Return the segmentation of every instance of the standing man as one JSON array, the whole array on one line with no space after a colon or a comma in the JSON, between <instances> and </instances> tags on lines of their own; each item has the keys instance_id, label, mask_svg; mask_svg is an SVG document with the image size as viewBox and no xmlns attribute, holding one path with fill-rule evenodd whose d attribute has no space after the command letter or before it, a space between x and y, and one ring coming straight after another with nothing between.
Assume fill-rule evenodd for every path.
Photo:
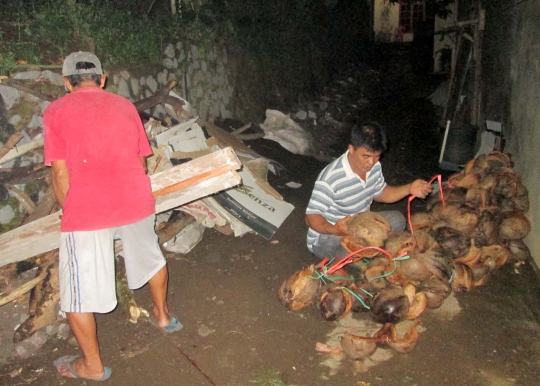
<instances>
[{"instance_id":1,"label":"standing man","mask_svg":"<svg viewBox=\"0 0 540 386\"><path fill-rule=\"evenodd\" d=\"M156 324L168 333L181 329L182 325L174 315L170 314L166 303L168 276L165 259L160 250L154 229L155 203L145 165L145 157L152 154L147 138L136 108L126 99L103 90L106 80L100 61L94 54L87 52L71 53L65 60L62 69L63 80L70 93L50 104L44 114L45 164L52 167L52 182L57 199L62 209L60 252L60 303L82 352L82 356L66 356L56 360L57 371L64 377L104 380L110 376L111 369L103 366L98 343L94 313L108 313L117 306L115 283L114 238L121 238L125 255L126 272L129 288L140 288L148 282L154 302L153 315Z\"/></svg>"},{"instance_id":2,"label":"standing man","mask_svg":"<svg viewBox=\"0 0 540 386\"><path fill-rule=\"evenodd\" d=\"M376 123L370 122L353 127L347 152L327 166L319 175L306 211L306 222L309 227L307 238L308 249L318 257L322 259L327 257L339 260L349 254L340 244L342 237L348 234L347 222L352 215L362 212L369 211L373 200L383 203L394 203L411 194L424 199L432 190L431 186L425 180L417 180L409 184L401 186L390 186L386 184L379 161L380 156L387 149L387 140L386 135L382 127ZM397 211L383 211L378 213L386 218L394 232L399 232L405 229L406 221L404 215Z\"/></svg>"}]
</instances>

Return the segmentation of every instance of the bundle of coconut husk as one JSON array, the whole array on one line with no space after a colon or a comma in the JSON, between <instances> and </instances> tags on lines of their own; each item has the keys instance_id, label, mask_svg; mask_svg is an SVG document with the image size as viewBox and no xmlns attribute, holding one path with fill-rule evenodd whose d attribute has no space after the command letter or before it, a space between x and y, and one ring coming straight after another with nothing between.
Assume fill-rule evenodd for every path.
<instances>
[{"instance_id":1,"label":"bundle of coconut husk","mask_svg":"<svg viewBox=\"0 0 540 386\"><path fill-rule=\"evenodd\" d=\"M410 353L414 348L419 335L414 328L401 337L397 336L395 325L401 321L416 319L426 310L440 307L451 292L466 292L486 282L494 271L509 262L522 263L530 259L530 252L523 240L531 230L531 224L525 215L529 207L528 193L513 165L512 155L493 151L470 161L462 172L453 175L443 184L442 191L435 194L427 202L427 211L411 215L407 232L391 233L389 224L383 217L373 212L358 213L348 223L349 235L342 238L342 246L351 253L347 261L360 270L354 281L321 283L326 267L308 268L309 285L305 285L305 270L295 274L285 282L280 291L280 298L291 309L294 301L284 301L285 294L294 293L303 306L315 303L326 321L340 320L350 312L365 312L384 327L371 338L347 334L341 338L342 352L354 359L364 359L373 354L377 347L392 347L401 353Z\"/></svg>"}]
</instances>

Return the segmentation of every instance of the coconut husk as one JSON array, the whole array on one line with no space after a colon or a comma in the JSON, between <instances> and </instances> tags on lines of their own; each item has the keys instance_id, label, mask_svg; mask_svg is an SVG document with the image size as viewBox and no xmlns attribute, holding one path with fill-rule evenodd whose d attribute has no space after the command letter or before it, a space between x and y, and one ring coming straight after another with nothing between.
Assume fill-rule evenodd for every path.
<instances>
[{"instance_id":1,"label":"coconut husk","mask_svg":"<svg viewBox=\"0 0 540 386\"><path fill-rule=\"evenodd\" d=\"M445 253L443 249L438 246L436 246L422 253L415 254L415 257L418 258L431 273L440 280L448 282L452 276L453 270L453 266L452 259Z\"/></svg>"},{"instance_id":2,"label":"coconut husk","mask_svg":"<svg viewBox=\"0 0 540 386\"><path fill-rule=\"evenodd\" d=\"M411 222L413 229L413 231L420 230L422 229L428 231L431 229L433 222L434 224L434 219L432 215L430 213L422 212L418 212L420 213L416 213L411 216Z\"/></svg>"},{"instance_id":3,"label":"coconut husk","mask_svg":"<svg viewBox=\"0 0 540 386\"><path fill-rule=\"evenodd\" d=\"M490 173L489 165L487 161L487 155L485 154L481 154L475 159L474 160L473 168L475 168L481 170L486 174Z\"/></svg>"},{"instance_id":4,"label":"coconut husk","mask_svg":"<svg viewBox=\"0 0 540 386\"><path fill-rule=\"evenodd\" d=\"M508 249L510 253L509 258L513 259L519 262L525 262L531 259L531 254L529 249L523 240L509 240L505 245L507 249Z\"/></svg>"},{"instance_id":5,"label":"coconut husk","mask_svg":"<svg viewBox=\"0 0 540 386\"><path fill-rule=\"evenodd\" d=\"M481 246L492 245L497 243L499 234L499 227L496 219L494 215L488 210L483 210L479 218L478 224L472 235L476 245Z\"/></svg>"},{"instance_id":6,"label":"coconut husk","mask_svg":"<svg viewBox=\"0 0 540 386\"><path fill-rule=\"evenodd\" d=\"M479 208L485 208L491 205L491 196L489 191L481 187L473 187L467 190L466 198L466 202L471 206Z\"/></svg>"},{"instance_id":7,"label":"coconut husk","mask_svg":"<svg viewBox=\"0 0 540 386\"><path fill-rule=\"evenodd\" d=\"M499 240L503 241L524 239L527 236L531 229L531 225L529 221L525 215L520 212L508 212L503 214L504 215L502 220L499 225Z\"/></svg>"},{"instance_id":8,"label":"coconut husk","mask_svg":"<svg viewBox=\"0 0 540 386\"><path fill-rule=\"evenodd\" d=\"M384 249L393 257L401 256L403 254L408 254L414 247L415 242L411 233L406 231L402 232L390 233L384 245Z\"/></svg>"},{"instance_id":9,"label":"coconut husk","mask_svg":"<svg viewBox=\"0 0 540 386\"><path fill-rule=\"evenodd\" d=\"M364 248L370 246L370 245L356 241L352 236L347 235L342 237L341 242L340 242L342 246L348 253L352 253L359 250ZM380 252L375 249L367 249L360 252L354 254L355 259L370 258L377 256Z\"/></svg>"},{"instance_id":10,"label":"coconut husk","mask_svg":"<svg viewBox=\"0 0 540 386\"><path fill-rule=\"evenodd\" d=\"M442 305L444 301L451 293L452 289L449 283L446 283L434 277L433 277L417 285L417 290L425 293L427 300L427 308L434 309L438 308Z\"/></svg>"},{"instance_id":11,"label":"coconut husk","mask_svg":"<svg viewBox=\"0 0 540 386\"><path fill-rule=\"evenodd\" d=\"M377 340L372 337L364 337L347 333L340 338L340 343L344 353L349 357L355 360L365 359L371 356L376 351L377 347Z\"/></svg>"},{"instance_id":12,"label":"coconut husk","mask_svg":"<svg viewBox=\"0 0 540 386\"><path fill-rule=\"evenodd\" d=\"M491 172L494 173L503 168L513 168L514 165L513 160L513 156L509 153L504 153L495 151L486 156L486 161Z\"/></svg>"},{"instance_id":13,"label":"coconut husk","mask_svg":"<svg viewBox=\"0 0 540 386\"><path fill-rule=\"evenodd\" d=\"M410 303L409 311L405 317L405 319L409 320L417 318L425 309L427 306L427 298L425 292L416 292L416 287L413 283L408 283L403 286L403 291L408 298Z\"/></svg>"},{"instance_id":14,"label":"coconut husk","mask_svg":"<svg viewBox=\"0 0 540 386\"><path fill-rule=\"evenodd\" d=\"M479 218L477 212L477 208L473 207L466 203L461 205L451 204L447 204L446 206L438 208L437 211L433 210L432 213L435 219L443 221L450 227L455 229L463 233L468 236L472 233L478 224Z\"/></svg>"},{"instance_id":15,"label":"coconut husk","mask_svg":"<svg viewBox=\"0 0 540 386\"><path fill-rule=\"evenodd\" d=\"M324 291L320 296L320 300L318 304L319 309L323 318L329 321L333 321L341 319L349 313L352 307L352 295L344 288L340 286L332 286Z\"/></svg>"},{"instance_id":16,"label":"coconut husk","mask_svg":"<svg viewBox=\"0 0 540 386\"><path fill-rule=\"evenodd\" d=\"M347 222L347 226L349 234L352 240L362 245L382 247L388 236L388 233L392 230L386 219L378 213L369 211L356 214Z\"/></svg>"},{"instance_id":17,"label":"coconut husk","mask_svg":"<svg viewBox=\"0 0 540 386\"><path fill-rule=\"evenodd\" d=\"M382 290L374 297L370 311L372 316L376 322L383 323L396 323L404 319L409 311L410 304L407 296L406 296L401 288L394 287Z\"/></svg>"},{"instance_id":18,"label":"coconut husk","mask_svg":"<svg viewBox=\"0 0 540 386\"><path fill-rule=\"evenodd\" d=\"M451 283L452 290L455 292L467 292L474 287L474 276L473 272L471 268L464 264L455 262L454 267L454 275L453 279Z\"/></svg>"},{"instance_id":19,"label":"coconut husk","mask_svg":"<svg viewBox=\"0 0 540 386\"><path fill-rule=\"evenodd\" d=\"M476 264L480 257L481 253L481 248L477 247L475 243L471 243L471 246L467 254L454 259L454 262L464 264L470 267L476 266Z\"/></svg>"},{"instance_id":20,"label":"coconut husk","mask_svg":"<svg viewBox=\"0 0 540 386\"><path fill-rule=\"evenodd\" d=\"M385 273L390 272L388 264L380 265L370 265L364 273L365 280L376 290L379 291L387 287L387 281L382 277Z\"/></svg>"},{"instance_id":21,"label":"coconut husk","mask_svg":"<svg viewBox=\"0 0 540 386\"><path fill-rule=\"evenodd\" d=\"M460 187L463 188L468 189L472 187L478 186L482 178L482 174L478 173L468 173L460 172L449 177L448 182L448 187L452 188L456 188Z\"/></svg>"},{"instance_id":22,"label":"coconut husk","mask_svg":"<svg viewBox=\"0 0 540 386\"><path fill-rule=\"evenodd\" d=\"M419 258L418 259L414 253L415 252L411 252L410 258L406 260L398 261L398 269L399 273L409 280L419 281L423 281L429 279L432 275L431 271L427 268Z\"/></svg>"},{"instance_id":23,"label":"coconut husk","mask_svg":"<svg viewBox=\"0 0 540 386\"><path fill-rule=\"evenodd\" d=\"M471 243L470 239L461 232L455 229L448 227L439 227L432 233L435 239L439 245L447 254L453 258L457 258L461 256L466 255L470 249Z\"/></svg>"},{"instance_id":24,"label":"coconut husk","mask_svg":"<svg viewBox=\"0 0 540 386\"><path fill-rule=\"evenodd\" d=\"M500 211L504 212L518 211L526 214L529 210L529 199L528 192L526 188L522 183L518 183L516 190L516 195L513 197L504 197L501 201L499 207Z\"/></svg>"},{"instance_id":25,"label":"coconut husk","mask_svg":"<svg viewBox=\"0 0 540 386\"><path fill-rule=\"evenodd\" d=\"M401 354L407 354L411 352L415 349L419 336L418 332L413 325L402 337L398 337L396 328L392 324L391 333L391 338L387 344L387 346L393 349L397 352Z\"/></svg>"},{"instance_id":26,"label":"coconut husk","mask_svg":"<svg viewBox=\"0 0 540 386\"><path fill-rule=\"evenodd\" d=\"M496 172L492 174L493 178L495 182L492 189L493 194L503 197L513 197L517 195L518 189L518 185L521 184L519 174L511 168L503 168Z\"/></svg>"},{"instance_id":27,"label":"coconut husk","mask_svg":"<svg viewBox=\"0 0 540 386\"><path fill-rule=\"evenodd\" d=\"M479 266L481 267L472 268L473 273L474 277L474 286L480 286L485 284L488 279L490 274L490 270L489 266Z\"/></svg>"},{"instance_id":28,"label":"coconut husk","mask_svg":"<svg viewBox=\"0 0 540 386\"><path fill-rule=\"evenodd\" d=\"M280 288L278 292L278 297L282 304L291 310L298 310L308 305L312 304L314 296L321 287L321 281L315 278L315 269L313 265L305 269L297 272L285 281Z\"/></svg>"},{"instance_id":29,"label":"coconut husk","mask_svg":"<svg viewBox=\"0 0 540 386\"><path fill-rule=\"evenodd\" d=\"M443 192L446 203L461 204L465 202L466 200L467 189L462 187L456 187L452 188L448 187L445 187ZM432 194L427 202L426 207L427 212L432 211L433 207L438 203L442 204L440 193L440 190L438 193Z\"/></svg>"},{"instance_id":30,"label":"coconut husk","mask_svg":"<svg viewBox=\"0 0 540 386\"><path fill-rule=\"evenodd\" d=\"M422 230L414 232L414 237L415 243L417 251L423 252L432 248L438 246L438 245L435 239L427 232L423 230Z\"/></svg>"},{"instance_id":31,"label":"coconut husk","mask_svg":"<svg viewBox=\"0 0 540 386\"><path fill-rule=\"evenodd\" d=\"M352 297L352 303L351 312L368 312L370 309L365 307L371 307L372 300L377 290L369 283L357 283L353 291L358 298L362 299L361 303L356 297Z\"/></svg>"},{"instance_id":32,"label":"coconut husk","mask_svg":"<svg viewBox=\"0 0 540 386\"><path fill-rule=\"evenodd\" d=\"M511 253L510 251L501 245L495 244L496 245L486 246L482 247L480 257L476 264L473 268L484 266L488 267L491 272L505 264L507 260Z\"/></svg>"}]
</instances>

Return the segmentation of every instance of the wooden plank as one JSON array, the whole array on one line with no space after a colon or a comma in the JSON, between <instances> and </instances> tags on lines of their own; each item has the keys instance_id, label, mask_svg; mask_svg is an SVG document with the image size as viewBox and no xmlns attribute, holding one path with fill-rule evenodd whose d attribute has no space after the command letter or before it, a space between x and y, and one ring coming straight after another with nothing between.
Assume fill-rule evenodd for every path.
<instances>
[{"instance_id":1,"label":"wooden plank","mask_svg":"<svg viewBox=\"0 0 540 386\"><path fill-rule=\"evenodd\" d=\"M224 170L224 174L215 176L207 175L207 178L198 181L192 185L181 184L176 186L178 190L156 197L156 214L168 210L209 195L235 186L241 183L241 177L232 169L241 169L241 163L233 150L229 147L151 176L152 192L163 192L163 189L217 169ZM0 267L10 263L16 262L58 248L60 235L60 211L0 235ZM227 165L227 169L221 167Z\"/></svg>"},{"instance_id":2,"label":"wooden plank","mask_svg":"<svg viewBox=\"0 0 540 386\"><path fill-rule=\"evenodd\" d=\"M22 145L14 147L6 154L0 158L0 164L2 164L12 160L21 156L35 149L43 147L43 138L39 138L31 141Z\"/></svg>"}]
</instances>

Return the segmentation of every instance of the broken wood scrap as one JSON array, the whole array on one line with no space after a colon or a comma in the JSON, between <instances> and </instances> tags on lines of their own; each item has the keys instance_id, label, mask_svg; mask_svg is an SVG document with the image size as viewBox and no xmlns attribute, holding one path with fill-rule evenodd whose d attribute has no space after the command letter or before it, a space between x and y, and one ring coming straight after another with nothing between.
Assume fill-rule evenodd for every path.
<instances>
[{"instance_id":1,"label":"broken wood scrap","mask_svg":"<svg viewBox=\"0 0 540 386\"><path fill-rule=\"evenodd\" d=\"M168 187L226 165L231 167L224 174L197 181L192 180L193 184L187 185L175 185L178 190L156 197L156 213L160 213L229 188L236 186L241 183L241 178L233 169L241 169L241 163L232 148L226 148L150 176L152 191L159 191ZM0 235L0 249L2 253L0 257L0 267L10 263L16 262L57 248L60 237L60 218L61 212L57 212L22 226Z\"/></svg>"},{"instance_id":2,"label":"broken wood scrap","mask_svg":"<svg viewBox=\"0 0 540 386\"><path fill-rule=\"evenodd\" d=\"M184 102L177 98L170 96L169 94L173 88L177 86L177 81L171 80L164 86L152 96L133 103L138 111L144 111L154 107L159 104L167 104L171 105L177 114L178 117L183 110Z\"/></svg>"},{"instance_id":3,"label":"broken wood scrap","mask_svg":"<svg viewBox=\"0 0 540 386\"><path fill-rule=\"evenodd\" d=\"M242 133L252 127L252 123L250 122L237 129L233 130L230 134L234 136L236 136Z\"/></svg>"},{"instance_id":4,"label":"broken wood scrap","mask_svg":"<svg viewBox=\"0 0 540 386\"><path fill-rule=\"evenodd\" d=\"M0 153L0 164L2 164L17 158L33 150L43 147L44 139L42 138L38 138L31 141L16 147L12 147L12 149L4 155Z\"/></svg>"},{"instance_id":5,"label":"broken wood scrap","mask_svg":"<svg viewBox=\"0 0 540 386\"><path fill-rule=\"evenodd\" d=\"M35 180L47 177L51 174L51 169L47 167L42 163L37 164L24 167L12 168L0 168L0 183L4 184L7 183L14 184L12 185L24 184L35 181Z\"/></svg>"},{"instance_id":6,"label":"broken wood scrap","mask_svg":"<svg viewBox=\"0 0 540 386\"><path fill-rule=\"evenodd\" d=\"M40 200L33 213L30 214L22 223L22 225L28 224L41 218L46 216L59 209L55 193L52 185L50 185Z\"/></svg>"},{"instance_id":7,"label":"broken wood scrap","mask_svg":"<svg viewBox=\"0 0 540 386\"><path fill-rule=\"evenodd\" d=\"M30 215L35 211L36 205L26 193L14 185L10 184L5 184L5 186L15 197L19 202L23 209Z\"/></svg>"},{"instance_id":8,"label":"broken wood scrap","mask_svg":"<svg viewBox=\"0 0 540 386\"><path fill-rule=\"evenodd\" d=\"M27 339L36 331L52 324L56 321L56 306L60 298L59 287L59 274L58 249L48 253L44 258L42 264L38 269L39 276L46 276L32 291L29 304L29 317L16 329L13 339L15 343L17 343Z\"/></svg>"},{"instance_id":9,"label":"broken wood scrap","mask_svg":"<svg viewBox=\"0 0 540 386\"><path fill-rule=\"evenodd\" d=\"M0 149L0 160L13 149L18 142L22 139L23 135L19 133L14 133L16 134L11 135L4 145Z\"/></svg>"}]
</instances>

